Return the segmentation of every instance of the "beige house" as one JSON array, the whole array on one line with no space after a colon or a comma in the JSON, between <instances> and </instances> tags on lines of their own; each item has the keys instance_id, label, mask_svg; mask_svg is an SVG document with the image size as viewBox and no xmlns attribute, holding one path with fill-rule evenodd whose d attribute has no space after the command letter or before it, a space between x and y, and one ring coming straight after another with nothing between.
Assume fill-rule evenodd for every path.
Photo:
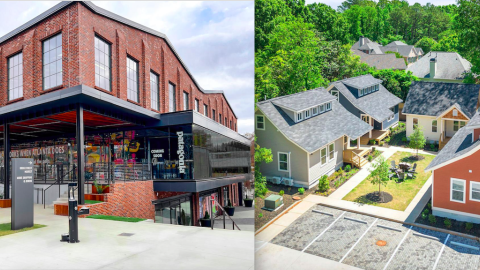
<instances>
[{"instance_id":1,"label":"beige house","mask_svg":"<svg viewBox=\"0 0 480 270\"><path fill-rule=\"evenodd\" d=\"M428 143L439 142L439 150L447 143L460 128L464 127L475 113L478 107L480 85L454 83L432 82L420 82L412 82L403 110L403 114L406 115L406 136L408 137L413 133L415 128L420 126Z\"/></svg>"}]
</instances>

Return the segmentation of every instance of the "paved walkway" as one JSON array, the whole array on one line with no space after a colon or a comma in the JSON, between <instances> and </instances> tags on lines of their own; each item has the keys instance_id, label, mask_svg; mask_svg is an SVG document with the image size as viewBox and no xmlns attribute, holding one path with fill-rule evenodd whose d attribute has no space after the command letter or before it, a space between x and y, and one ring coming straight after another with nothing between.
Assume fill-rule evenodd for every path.
<instances>
[{"instance_id":1,"label":"paved walkway","mask_svg":"<svg viewBox=\"0 0 480 270\"><path fill-rule=\"evenodd\" d=\"M54 215L51 209L44 210L42 206L36 205L35 210L35 223L47 225L47 227L0 237L0 269L183 269L187 270L194 269L238 269L249 270L254 268L254 236L253 232L233 230L212 230L207 228L161 224L156 224L149 221L134 223L92 219L79 219L79 238L81 242L77 244L72 244L60 242L60 234L68 232L68 217ZM0 208L0 223L10 223L10 209ZM118 236L122 233L134 233L131 237Z\"/></svg>"},{"instance_id":2,"label":"paved walkway","mask_svg":"<svg viewBox=\"0 0 480 270\"><path fill-rule=\"evenodd\" d=\"M235 209L234 215L232 218L238 226L242 231L247 231L254 232L255 228L254 209L256 208L252 207L248 208L243 206L236 206ZM215 220L214 227L215 228L223 229L223 217L219 217ZM227 216L225 219L225 228L232 231L233 225L230 219ZM234 229L237 230L237 228Z\"/></svg>"}]
</instances>

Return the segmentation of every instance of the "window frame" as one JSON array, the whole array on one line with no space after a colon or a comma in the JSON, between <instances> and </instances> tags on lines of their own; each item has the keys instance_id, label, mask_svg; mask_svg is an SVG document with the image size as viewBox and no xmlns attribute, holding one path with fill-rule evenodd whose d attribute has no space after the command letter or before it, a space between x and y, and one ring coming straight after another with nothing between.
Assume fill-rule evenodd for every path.
<instances>
[{"instance_id":1,"label":"window frame","mask_svg":"<svg viewBox=\"0 0 480 270\"><path fill-rule=\"evenodd\" d=\"M334 160L335 158L335 143L332 143L328 145L328 153L329 161ZM329 148L333 147L333 149L332 150Z\"/></svg>"},{"instance_id":2,"label":"window frame","mask_svg":"<svg viewBox=\"0 0 480 270\"><path fill-rule=\"evenodd\" d=\"M42 91L46 91L57 88L62 87L63 83L63 33L61 32L58 33L42 40L42 46L41 50L42 54ZM61 35L62 36L60 39L62 42L61 51L62 49L62 56L61 60L62 64L62 82L60 85L52 86L54 87L45 88L45 64L44 57L45 51L44 53L45 42L57 37L57 36ZM49 78L51 75L50 73ZM50 64L52 63L47 63Z\"/></svg>"},{"instance_id":3,"label":"window frame","mask_svg":"<svg viewBox=\"0 0 480 270\"><path fill-rule=\"evenodd\" d=\"M156 73L152 70L150 70L150 91L151 91L150 95L151 103L150 107L155 110L160 111L161 106L160 105L160 75ZM152 99L152 82L151 77L152 75L156 76L157 80L157 88L156 86L157 96L156 94L157 99L156 106L157 104L158 108L153 108L152 105L153 104Z\"/></svg>"},{"instance_id":4,"label":"window frame","mask_svg":"<svg viewBox=\"0 0 480 270\"><path fill-rule=\"evenodd\" d=\"M339 93L339 91L337 90L331 90L330 94L331 93L334 97L335 96L337 101L339 101L339 96L340 98Z\"/></svg>"},{"instance_id":5,"label":"window frame","mask_svg":"<svg viewBox=\"0 0 480 270\"><path fill-rule=\"evenodd\" d=\"M302 112L298 113L296 113L296 121L298 122L303 120L304 119L303 116L304 116Z\"/></svg>"},{"instance_id":6,"label":"window frame","mask_svg":"<svg viewBox=\"0 0 480 270\"><path fill-rule=\"evenodd\" d=\"M309 110L305 110L304 113L304 118L307 119L311 117L311 111Z\"/></svg>"},{"instance_id":7,"label":"window frame","mask_svg":"<svg viewBox=\"0 0 480 270\"><path fill-rule=\"evenodd\" d=\"M465 203L466 199L466 180L455 178L451 178L450 181L450 201L452 202ZM453 190L454 192L453 185L454 181L458 181L463 182L463 201L455 200L454 201L452 194L453 196ZM454 191L458 191L460 190L456 190Z\"/></svg>"},{"instance_id":8,"label":"window frame","mask_svg":"<svg viewBox=\"0 0 480 270\"><path fill-rule=\"evenodd\" d=\"M94 41L94 49L97 49L96 48L95 45L95 38L96 38L108 45L109 51L108 58L109 56L109 62L108 60L109 66L109 90L104 88L103 88L95 83L95 87L96 86L107 91L112 92L112 48L111 50L112 45L111 43L99 36L95 34ZM160 79L160 77L157 73L158 79ZM159 98L159 102L160 102L160 98L158 97ZM95 50L95 54L96 52L96 50ZM95 59L94 62L96 62ZM101 76L100 73L99 76ZM159 91L158 91L159 93L161 92ZM159 85L159 80L158 83ZM160 109L160 104L159 107Z\"/></svg>"},{"instance_id":9,"label":"window frame","mask_svg":"<svg viewBox=\"0 0 480 270\"><path fill-rule=\"evenodd\" d=\"M475 199L472 197L473 189L473 185L478 185L480 186L480 182L473 181L469 181L470 190L469 195L469 200L473 201L480 202L480 199ZM477 192L475 192L480 194L480 191ZM480 187L478 188L480 189Z\"/></svg>"},{"instance_id":10,"label":"window frame","mask_svg":"<svg viewBox=\"0 0 480 270\"><path fill-rule=\"evenodd\" d=\"M323 166L328 163L327 154L328 150L327 152L327 147L323 147L320 151L320 160L321 166ZM325 155L323 155L323 153L321 152L325 151ZM325 158L325 161L323 161L323 158Z\"/></svg>"},{"instance_id":11,"label":"window frame","mask_svg":"<svg viewBox=\"0 0 480 270\"><path fill-rule=\"evenodd\" d=\"M222 116L220 112L219 115L219 123L222 124Z\"/></svg>"},{"instance_id":12,"label":"window frame","mask_svg":"<svg viewBox=\"0 0 480 270\"><path fill-rule=\"evenodd\" d=\"M169 96L168 105L168 112L176 112L177 111L176 96L177 91L176 90L176 85L173 83L169 81L168 84L168 98ZM170 91L170 86L174 87L173 88L173 92L174 96L173 101L173 111L172 111L171 104L172 103L170 103L172 99Z\"/></svg>"},{"instance_id":13,"label":"window frame","mask_svg":"<svg viewBox=\"0 0 480 270\"><path fill-rule=\"evenodd\" d=\"M458 110L457 109L453 109L452 114L452 115L456 117L457 115L458 117Z\"/></svg>"},{"instance_id":14,"label":"window frame","mask_svg":"<svg viewBox=\"0 0 480 270\"><path fill-rule=\"evenodd\" d=\"M21 51L9 56L8 55L7 62L7 100L10 101L18 99L23 98L23 66L24 68L23 61L23 51ZM15 98L11 98L10 91L10 59L12 59L15 57L20 56L18 55L22 55L22 64L21 62L22 67L21 71L21 75L17 75L16 77L11 77L13 81L13 78L20 78L21 76L22 81L21 90L21 94L20 96ZM19 65L21 64L17 64L17 66ZM21 86L17 87L18 88ZM16 88L12 89L13 90Z\"/></svg>"},{"instance_id":15,"label":"window frame","mask_svg":"<svg viewBox=\"0 0 480 270\"><path fill-rule=\"evenodd\" d=\"M212 118L215 122L216 120L216 113L215 109L212 109Z\"/></svg>"},{"instance_id":16,"label":"window frame","mask_svg":"<svg viewBox=\"0 0 480 270\"><path fill-rule=\"evenodd\" d=\"M127 77L127 99L138 103L140 102L140 77L139 67L140 67L139 63L136 59L132 57L127 54L127 63L126 67ZM130 60L136 64L136 86L137 84L136 93L136 100L130 99L128 96L128 92L130 91L131 93L131 90L128 89L128 79L129 81L128 74L128 64L129 60Z\"/></svg>"},{"instance_id":17,"label":"window frame","mask_svg":"<svg viewBox=\"0 0 480 270\"><path fill-rule=\"evenodd\" d=\"M189 110L189 93L185 91L183 91L183 107L184 107L183 109L185 110Z\"/></svg>"},{"instance_id":18,"label":"window frame","mask_svg":"<svg viewBox=\"0 0 480 270\"><path fill-rule=\"evenodd\" d=\"M199 101L196 97L195 99L195 111L198 112L199 112Z\"/></svg>"},{"instance_id":19,"label":"window frame","mask_svg":"<svg viewBox=\"0 0 480 270\"><path fill-rule=\"evenodd\" d=\"M289 172L289 157L288 153L284 152L277 151L279 152L277 152L278 164L278 171L285 172ZM282 163L286 163L287 170L286 168L286 170L282 170L280 164ZM280 156L281 155L285 155L286 157L286 161L281 161Z\"/></svg>"},{"instance_id":20,"label":"window frame","mask_svg":"<svg viewBox=\"0 0 480 270\"><path fill-rule=\"evenodd\" d=\"M412 127L414 131L416 128L418 128L419 123L418 122L418 118L412 118ZM417 123L416 125L415 123L415 119Z\"/></svg>"},{"instance_id":21,"label":"window frame","mask_svg":"<svg viewBox=\"0 0 480 270\"><path fill-rule=\"evenodd\" d=\"M204 112L204 116L208 117L208 105L204 103L203 105L205 106L203 106Z\"/></svg>"},{"instance_id":22,"label":"window frame","mask_svg":"<svg viewBox=\"0 0 480 270\"><path fill-rule=\"evenodd\" d=\"M315 116L319 114L318 109L318 107L314 107L313 109L312 107L312 116Z\"/></svg>"},{"instance_id":23,"label":"window frame","mask_svg":"<svg viewBox=\"0 0 480 270\"><path fill-rule=\"evenodd\" d=\"M325 106L326 105L323 104L319 105L319 114L323 113L327 110L325 110Z\"/></svg>"},{"instance_id":24,"label":"window frame","mask_svg":"<svg viewBox=\"0 0 480 270\"><path fill-rule=\"evenodd\" d=\"M330 111L332 107L332 106L331 102L327 102L325 105L325 111Z\"/></svg>"},{"instance_id":25,"label":"window frame","mask_svg":"<svg viewBox=\"0 0 480 270\"><path fill-rule=\"evenodd\" d=\"M436 120L432 120L431 124L432 126L431 132L436 133L438 132L438 121ZM435 127L435 132L434 130Z\"/></svg>"}]
</instances>

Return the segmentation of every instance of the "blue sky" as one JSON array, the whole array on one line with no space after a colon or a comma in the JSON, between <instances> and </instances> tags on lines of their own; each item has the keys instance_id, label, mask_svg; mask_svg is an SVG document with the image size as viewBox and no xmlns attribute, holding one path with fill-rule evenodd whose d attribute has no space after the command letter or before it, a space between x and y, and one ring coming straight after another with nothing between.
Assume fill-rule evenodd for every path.
<instances>
[{"instance_id":1,"label":"blue sky","mask_svg":"<svg viewBox=\"0 0 480 270\"><path fill-rule=\"evenodd\" d=\"M206 1L144 2L94 1L94 4L134 21L166 34L198 82L204 89L224 91L239 120L238 123L239 133L253 133L254 96L254 1ZM0 2L0 9L3 13L0 17L0 36L2 36L53 6L59 2Z\"/></svg>"},{"instance_id":2,"label":"blue sky","mask_svg":"<svg viewBox=\"0 0 480 270\"><path fill-rule=\"evenodd\" d=\"M412 5L416 3L420 3L420 4L424 5L427 3L431 3L437 6L440 5L456 4L456 0L415 0L417 1L412 0L408 0L409 4ZM321 1L315 0L305 0L306 4L315 3L313 2L319 3L323 3L328 5L335 9L345 0L325 0ZM375 1L378 2L378 1L379 0Z\"/></svg>"}]
</instances>

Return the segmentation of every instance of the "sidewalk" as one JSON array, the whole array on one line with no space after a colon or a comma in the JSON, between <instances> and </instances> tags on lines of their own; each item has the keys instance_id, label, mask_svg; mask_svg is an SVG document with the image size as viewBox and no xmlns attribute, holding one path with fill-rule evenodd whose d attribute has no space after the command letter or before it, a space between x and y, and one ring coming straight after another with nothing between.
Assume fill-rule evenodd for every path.
<instances>
[{"instance_id":1,"label":"sidewalk","mask_svg":"<svg viewBox=\"0 0 480 270\"><path fill-rule=\"evenodd\" d=\"M249 208L242 206L236 206L234 215L232 218L239 227L241 231L247 231L254 232L255 226L254 211L255 207L249 207ZM218 217L215 221L214 228L223 229L223 217ZM232 231L233 225L230 219L227 216L225 219L225 228ZM234 229L237 230L237 228Z\"/></svg>"}]
</instances>

